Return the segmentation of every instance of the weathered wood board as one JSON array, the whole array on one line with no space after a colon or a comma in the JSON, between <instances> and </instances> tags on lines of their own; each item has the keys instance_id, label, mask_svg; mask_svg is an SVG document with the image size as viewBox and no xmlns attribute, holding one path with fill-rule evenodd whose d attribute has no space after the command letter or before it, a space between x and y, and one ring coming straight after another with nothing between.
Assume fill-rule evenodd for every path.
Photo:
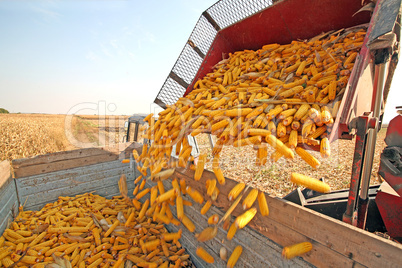
<instances>
[{"instance_id":1,"label":"weathered wood board","mask_svg":"<svg viewBox=\"0 0 402 268\"><path fill-rule=\"evenodd\" d=\"M273 198L266 194L266 197L271 214L267 217L262 217L258 212L256 217L250 222L249 227L281 246L289 245L305 241L310 241L313 245L313 250L308 253L303 255L303 259L318 267L379 267L383 266L392 267L398 267L402 260L402 245L375 235L313 211L278 198ZM193 180L194 172L189 169L176 170L176 177L180 179L184 179L188 185L202 193L206 199L205 183L207 179L215 179L215 175L212 172L205 170L200 181ZM230 179L226 179L226 185L217 185L220 190L220 194L217 200L213 204L222 211L226 211L231 204L228 200L227 196L230 190L238 183ZM232 214L235 217L244 212L239 205Z\"/></svg>"},{"instance_id":2,"label":"weathered wood board","mask_svg":"<svg viewBox=\"0 0 402 268\"><path fill-rule=\"evenodd\" d=\"M112 147L102 148L87 148L41 155L30 158L17 159L12 161L13 168L15 177L26 177L36 175L42 175L48 173L80 167L96 164L104 162L108 162L120 159L128 158L134 148L140 147L140 145L136 143L126 143L124 144L118 144Z\"/></svg>"},{"instance_id":3,"label":"weathered wood board","mask_svg":"<svg viewBox=\"0 0 402 268\"><path fill-rule=\"evenodd\" d=\"M8 161L2 161L0 164L0 233L2 233L6 228L9 222L12 222L13 214L18 213L18 208L19 204L18 201L16 188L15 183L12 177L11 178L10 167Z\"/></svg>"},{"instance_id":4,"label":"weathered wood board","mask_svg":"<svg viewBox=\"0 0 402 268\"><path fill-rule=\"evenodd\" d=\"M184 207L184 211L196 227L195 232L192 233L182 225L178 226L171 224L166 226L169 232L176 232L182 228L182 236L180 242L190 255L193 263L197 267L226 267L226 262L220 259L219 252L221 247L225 247L229 255L237 245L241 245L243 249L242 255L238 262L238 267L314 267L301 258L297 258L290 260L286 260L281 257L282 247L266 237L260 234L252 228L246 227L244 229L237 231L236 236L230 241L226 240L227 232L220 225L217 236L212 240L202 243L197 241L194 235L200 232L209 225L207 223L209 217L214 214L218 214L220 218L224 215L224 212L213 205L205 215L201 215L200 212L202 205L196 203L188 196L184 194L183 199L190 201L193 205ZM213 264L207 264L199 257L195 253L198 246L202 246L214 257L215 261ZM171 189L171 180L164 180L165 191ZM172 214L177 218L176 207L171 205ZM157 184L148 181L145 187L151 187ZM140 200L143 202L150 197L148 194Z\"/></svg>"},{"instance_id":5,"label":"weathered wood board","mask_svg":"<svg viewBox=\"0 0 402 268\"><path fill-rule=\"evenodd\" d=\"M72 196L93 191L97 194L108 198L114 195L119 195L118 182L122 174L126 175L128 183L128 192L132 193L134 186L132 182L134 177L134 171L132 165L128 164L122 164L120 160L102 163L53 172L39 175L27 176L29 177L16 178L16 183L20 202L23 203L27 200L25 209L30 210L34 210L39 209L47 203L56 201L59 196Z\"/></svg>"}]
</instances>

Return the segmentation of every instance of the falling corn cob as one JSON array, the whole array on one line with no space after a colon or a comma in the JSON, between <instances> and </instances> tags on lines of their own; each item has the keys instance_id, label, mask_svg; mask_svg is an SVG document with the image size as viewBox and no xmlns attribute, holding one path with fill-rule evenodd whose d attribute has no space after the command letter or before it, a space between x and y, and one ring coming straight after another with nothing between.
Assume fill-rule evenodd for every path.
<instances>
[{"instance_id":1,"label":"falling corn cob","mask_svg":"<svg viewBox=\"0 0 402 268\"><path fill-rule=\"evenodd\" d=\"M246 197L243 201L242 205L244 210L249 209L254 203L257 198L258 194L258 190L256 189L251 189L247 196Z\"/></svg>"},{"instance_id":2,"label":"falling corn cob","mask_svg":"<svg viewBox=\"0 0 402 268\"><path fill-rule=\"evenodd\" d=\"M236 218L235 222L236 228L241 229L245 227L254 217L257 212L257 209L253 207L254 208L251 208Z\"/></svg>"},{"instance_id":3,"label":"falling corn cob","mask_svg":"<svg viewBox=\"0 0 402 268\"><path fill-rule=\"evenodd\" d=\"M260 191L259 193L258 191L258 198L257 196L260 212L262 216L267 216L269 215L269 211L267 203L265 196L265 193Z\"/></svg>"},{"instance_id":4,"label":"falling corn cob","mask_svg":"<svg viewBox=\"0 0 402 268\"><path fill-rule=\"evenodd\" d=\"M228 197L229 201L231 201L237 198L238 195L242 192L245 187L245 184L243 183L238 183L237 185L233 187L231 191L229 192Z\"/></svg>"},{"instance_id":5,"label":"falling corn cob","mask_svg":"<svg viewBox=\"0 0 402 268\"><path fill-rule=\"evenodd\" d=\"M228 260L227 264L227 268L233 268L236 264L243 250L242 246L238 245L233 251L231 255Z\"/></svg>"},{"instance_id":6,"label":"falling corn cob","mask_svg":"<svg viewBox=\"0 0 402 268\"><path fill-rule=\"evenodd\" d=\"M312 244L309 242L301 242L303 243L295 244L291 246L284 247L284 248L282 252L282 256L287 259L291 259L295 257L299 256L308 252L312 250Z\"/></svg>"},{"instance_id":7,"label":"falling corn cob","mask_svg":"<svg viewBox=\"0 0 402 268\"><path fill-rule=\"evenodd\" d=\"M214 263L214 259L205 249L201 247L197 247L196 254L198 256L203 259L206 263Z\"/></svg>"},{"instance_id":8,"label":"falling corn cob","mask_svg":"<svg viewBox=\"0 0 402 268\"><path fill-rule=\"evenodd\" d=\"M316 169L320 166L320 162L312 155L308 152L302 148L297 146L295 150L298 155L312 167L315 169Z\"/></svg>"},{"instance_id":9,"label":"falling corn cob","mask_svg":"<svg viewBox=\"0 0 402 268\"><path fill-rule=\"evenodd\" d=\"M302 174L296 173L292 173L291 176L291 182L296 183L294 184L300 185L315 191L323 193L329 193L331 190L329 185L321 181Z\"/></svg>"}]
</instances>

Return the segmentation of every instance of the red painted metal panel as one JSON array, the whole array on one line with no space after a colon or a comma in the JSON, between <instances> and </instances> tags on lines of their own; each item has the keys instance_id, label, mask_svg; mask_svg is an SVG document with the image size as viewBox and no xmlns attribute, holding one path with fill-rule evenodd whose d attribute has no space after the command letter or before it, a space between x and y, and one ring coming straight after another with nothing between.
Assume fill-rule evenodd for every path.
<instances>
[{"instance_id":1,"label":"red painted metal panel","mask_svg":"<svg viewBox=\"0 0 402 268\"><path fill-rule=\"evenodd\" d=\"M286 0L273 5L220 31L214 41L194 79L192 84L187 88L186 95L190 92L195 82L206 75L216 63L222 59L222 53L229 54L227 53L247 49L251 49L255 50L260 48L264 45L272 43L278 43L285 44L297 39L306 39L311 38L323 32L350 27L370 22L370 16L369 12L361 12L353 16L353 14L361 8L361 0ZM348 131L348 124L352 117L361 115L356 113L359 103L367 104L372 101L372 94L366 94L358 99L357 92L361 89L357 88L358 82L367 66L370 64L370 56L364 44L359 57L360 58L353 71L344 96L340 109L340 115L335 121L330 140L332 142Z\"/></svg>"},{"instance_id":2,"label":"red painted metal panel","mask_svg":"<svg viewBox=\"0 0 402 268\"><path fill-rule=\"evenodd\" d=\"M383 192L379 191L376 196L376 203L382 218L387 229L388 234L393 238L399 240L397 241L402 241L402 197L400 197Z\"/></svg>"}]
</instances>

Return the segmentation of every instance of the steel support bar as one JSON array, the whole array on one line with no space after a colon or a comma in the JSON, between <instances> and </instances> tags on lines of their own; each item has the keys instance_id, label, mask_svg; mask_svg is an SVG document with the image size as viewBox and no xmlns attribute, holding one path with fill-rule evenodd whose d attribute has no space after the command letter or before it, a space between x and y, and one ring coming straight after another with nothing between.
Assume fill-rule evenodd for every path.
<instances>
[{"instance_id":1,"label":"steel support bar","mask_svg":"<svg viewBox=\"0 0 402 268\"><path fill-rule=\"evenodd\" d=\"M368 123L369 119L368 115L367 115L354 118L351 123L351 128L355 129L357 130L356 135L355 148L352 166L352 172L348 200L346 210L342 218L343 221L352 225L356 226L356 222L357 218L356 210L359 193L360 184L362 167L364 159L365 141Z\"/></svg>"}]
</instances>

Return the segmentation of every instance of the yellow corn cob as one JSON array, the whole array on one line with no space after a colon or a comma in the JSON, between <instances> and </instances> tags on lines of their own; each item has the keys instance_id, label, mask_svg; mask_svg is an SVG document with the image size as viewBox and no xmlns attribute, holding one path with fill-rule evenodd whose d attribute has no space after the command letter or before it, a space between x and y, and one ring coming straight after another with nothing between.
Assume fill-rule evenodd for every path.
<instances>
[{"instance_id":1,"label":"yellow corn cob","mask_svg":"<svg viewBox=\"0 0 402 268\"><path fill-rule=\"evenodd\" d=\"M230 227L227 233L227 239L230 240L233 238L236 233L237 229L235 222L233 222Z\"/></svg>"},{"instance_id":2,"label":"yellow corn cob","mask_svg":"<svg viewBox=\"0 0 402 268\"><path fill-rule=\"evenodd\" d=\"M208 211L212 204L213 203L209 200L207 200L207 201L204 205L201 210L201 214L204 215L205 215L207 211Z\"/></svg>"},{"instance_id":3,"label":"yellow corn cob","mask_svg":"<svg viewBox=\"0 0 402 268\"><path fill-rule=\"evenodd\" d=\"M326 124L331 120L332 116L327 106L322 106L321 109L321 121L325 124Z\"/></svg>"},{"instance_id":4,"label":"yellow corn cob","mask_svg":"<svg viewBox=\"0 0 402 268\"><path fill-rule=\"evenodd\" d=\"M258 149L257 154L256 165L259 166L265 165L267 161L268 149L266 145L265 144L261 144Z\"/></svg>"},{"instance_id":5,"label":"yellow corn cob","mask_svg":"<svg viewBox=\"0 0 402 268\"><path fill-rule=\"evenodd\" d=\"M241 247L243 246L238 245L233 251L231 255L228 260L227 264L227 268L233 268L236 264L239 258L242 253L243 248Z\"/></svg>"},{"instance_id":6,"label":"yellow corn cob","mask_svg":"<svg viewBox=\"0 0 402 268\"><path fill-rule=\"evenodd\" d=\"M237 109L231 109L224 112L224 115L230 117L238 117L245 116L252 112L255 109L251 108L241 108Z\"/></svg>"},{"instance_id":7,"label":"yellow corn cob","mask_svg":"<svg viewBox=\"0 0 402 268\"><path fill-rule=\"evenodd\" d=\"M258 190L256 189L251 189L247 196L243 201L242 205L244 210L249 209L254 203L257 198L258 192Z\"/></svg>"},{"instance_id":8,"label":"yellow corn cob","mask_svg":"<svg viewBox=\"0 0 402 268\"><path fill-rule=\"evenodd\" d=\"M294 184L300 185L312 190L323 193L327 193L331 191L329 185L319 180L297 173L292 173L291 176L291 182L296 183Z\"/></svg>"},{"instance_id":9,"label":"yellow corn cob","mask_svg":"<svg viewBox=\"0 0 402 268\"><path fill-rule=\"evenodd\" d=\"M248 135L253 136L260 136L265 137L267 135L271 134L271 132L269 130L256 128L249 128L247 131Z\"/></svg>"},{"instance_id":10,"label":"yellow corn cob","mask_svg":"<svg viewBox=\"0 0 402 268\"><path fill-rule=\"evenodd\" d=\"M335 99L337 86L337 82L335 81L331 81L329 85L328 93L328 97L330 101Z\"/></svg>"},{"instance_id":11,"label":"yellow corn cob","mask_svg":"<svg viewBox=\"0 0 402 268\"><path fill-rule=\"evenodd\" d=\"M233 144L234 147L239 147L248 145L259 144L261 143L261 136L252 136L247 138L241 139L237 139Z\"/></svg>"},{"instance_id":12,"label":"yellow corn cob","mask_svg":"<svg viewBox=\"0 0 402 268\"><path fill-rule=\"evenodd\" d=\"M216 183L217 183L216 179L210 179L212 180L208 180L207 193L207 195L211 196L215 187L216 187Z\"/></svg>"},{"instance_id":13,"label":"yellow corn cob","mask_svg":"<svg viewBox=\"0 0 402 268\"><path fill-rule=\"evenodd\" d=\"M224 185L225 183L225 178L221 169L219 167L217 168L213 168L213 171L220 185ZM213 192L215 188L215 187L210 191L212 191L211 194L211 196Z\"/></svg>"},{"instance_id":14,"label":"yellow corn cob","mask_svg":"<svg viewBox=\"0 0 402 268\"><path fill-rule=\"evenodd\" d=\"M176 198L176 202L177 218L181 221L182 219L184 214L183 209L183 199L180 193L179 193Z\"/></svg>"},{"instance_id":15,"label":"yellow corn cob","mask_svg":"<svg viewBox=\"0 0 402 268\"><path fill-rule=\"evenodd\" d=\"M258 198L257 196L260 212L262 216L267 216L269 215L269 211L267 203L265 196L265 193L260 191L259 193L258 191Z\"/></svg>"},{"instance_id":16,"label":"yellow corn cob","mask_svg":"<svg viewBox=\"0 0 402 268\"><path fill-rule=\"evenodd\" d=\"M286 117L284 120L283 118L282 124L285 126L290 126L294 119L294 116L290 116Z\"/></svg>"},{"instance_id":17,"label":"yellow corn cob","mask_svg":"<svg viewBox=\"0 0 402 268\"><path fill-rule=\"evenodd\" d=\"M287 117L291 116L295 114L297 110L295 109L288 109L283 111L276 117L280 120L282 120L286 118Z\"/></svg>"},{"instance_id":18,"label":"yellow corn cob","mask_svg":"<svg viewBox=\"0 0 402 268\"><path fill-rule=\"evenodd\" d=\"M330 156L330 146L329 141L327 137L326 137L321 140L320 149L321 156L324 158L326 158Z\"/></svg>"},{"instance_id":19,"label":"yellow corn cob","mask_svg":"<svg viewBox=\"0 0 402 268\"><path fill-rule=\"evenodd\" d=\"M193 129L197 129L202 123L205 119L205 116L201 116L192 124L191 128Z\"/></svg>"},{"instance_id":20,"label":"yellow corn cob","mask_svg":"<svg viewBox=\"0 0 402 268\"><path fill-rule=\"evenodd\" d=\"M235 222L236 228L241 229L245 227L254 217L257 212L257 209L253 207L248 210L241 215L236 218Z\"/></svg>"},{"instance_id":21,"label":"yellow corn cob","mask_svg":"<svg viewBox=\"0 0 402 268\"><path fill-rule=\"evenodd\" d=\"M282 137L286 136L286 126L284 126L282 122L279 122L276 129L277 137Z\"/></svg>"},{"instance_id":22,"label":"yellow corn cob","mask_svg":"<svg viewBox=\"0 0 402 268\"><path fill-rule=\"evenodd\" d=\"M203 259L206 263L214 263L214 259L205 249L201 247L197 247L196 254L198 256Z\"/></svg>"},{"instance_id":23,"label":"yellow corn cob","mask_svg":"<svg viewBox=\"0 0 402 268\"><path fill-rule=\"evenodd\" d=\"M297 141L298 135L298 131L296 130L292 130L289 136L289 146L291 149L295 149L297 147L298 139Z\"/></svg>"},{"instance_id":24,"label":"yellow corn cob","mask_svg":"<svg viewBox=\"0 0 402 268\"><path fill-rule=\"evenodd\" d=\"M316 130L308 136L308 138L315 139L319 137L327 131L327 126L323 125L325 126L323 126L316 128Z\"/></svg>"},{"instance_id":25,"label":"yellow corn cob","mask_svg":"<svg viewBox=\"0 0 402 268\"><path fill-rule=\"evenodd\" d=\"M344 68L345 66L345 69L348 64L353 62L357 56L359 54L356 52L352 52L346 59L343 64Z\"/></svg>"},{"instance_id":26,"label":"yellow corn cob","mask_svg":"<svg viewBox=\"0 0 402 268\"><path fill-rule=\"evenodd\" d=\"M229 202L230 201L231 201L237 198L240 193L242 192L245 187L245 184L243 183L238 183L237 185L232 188L228 195Z\"/></svg>"},{"instance_id":27,"label":"yellow corn cob","mask_svg":"<svg viewBox=\"0 0 402 268\"><path fill-rule=\"evenodd\" d=\"M298 85L294 87L283 92L279 94L279 98L283 99L288 98L294 95L294 94L302 92L304 90L303 86ZM300 78L299 82L301 80Z\"/></svg>"},{"instance_id":28,"label":"yellow corn cob","mask_svg":"<svg viewBox=\"0 0 402 268\"><path fill-rule=\"evenodd\" d=\"M13 265L14 263L9 256L4 257L1 261L2 265L5 267L9 267Z\"/></svg>"},{"instance_id":29,"label":"yellow corn cob","mask_svg":"<svg viewBox=\"0 0 402 268\"><path fill-rule=\"evenodd\" d=\"M297 121L298 121L306 115L306 112L307 114L310 108L310 105L308 104L302 104L295 114L294 115L294 120Z\"/></svg>"},{"instance_id":30,"label":"yellow corn cob","mask_svg":"<svg viewBox=\"0 0 402 268\"><path fill-rule=\"evenodd\" d=\"M294 154L292 150L285 145L280 140L276 139L276 137L272 135L269 135L265 137L266 142L272 146L274 148L284 155L284 157L290 159L294 159Z\"/></svg>"},{"instance_id":31,"label":"yellow corn cob","mask_svg":"<svg viewBox=\"0 0 402 268\"><path fill-rule=\"evenodd\" d=\"M177 190L173 188L168 191L158 196L156 200L156 203L161 203L170 199L175 198L177 194Z\"/></svg>"},{"instance_id":32,"label":"yellow corn cob","mask_svg":"<svg viewBox=\"0 0 402 268\"><path fill-rule=\"evenodd\" d=\"M193 189L189 186L187 186L186 189L187 194L196 202L200 204L202 204L204 200L204 198L202 196L197 190Z\"/></svg>"},{"instance_id":33,"label":"yellow corn cob","mask_svg":"<svg viewBox=\"0 0 402 268\"><path fill-rule=\"evenodd\" d=\"M267 118L268 120L272 120L274 118L280 113L284 110L282 106L281 105L277 105L275 108L270 110L267 114Z\"/></svg>"},{"instance_id":34,"label":"yellow corn cob","mask_svg":"<svg viewBox=\"0 0 402 268\"><path fill-rule=\"evenodd\" d=\"M246 120L250 120L255 118L263 112L266 106L267 105L262 105L256 108L250 113L246 115Z\"/></svg>"},{"instance_id":35,"label":"yellow corn cob","mask_svg":"<svg viewBox=\"0 0 402 268\"><path fill-rule=\"evenodd\" d=\"M296 71L296 75L299 76L301 76L303 72L305 67L306 67L307 63L307 61L302 61L304 62L301 62Z\"/></svg>"},{"instance_id":36,"label":"yellow corn cob","mask_svg":"<svg viewBox=\"0 0 402 268\"><path fill-rule=\"evenodd\" d=\"M150 192L150 188L146 188L146 189L138 193L135 198L136 200L140 200L140 199Z\"/></svg>"},{"instance_id":37,"label":"yellow corn cob","mask_svg":"<svg viewBox=\"0 0 402 268\"><path fill-rule=\"evenodd\" d=\"M320 166L320 162L312 155L302 148L297 146L295 150L298 155L312 167L315 169L316 169Z\"/></svg>"},{"instance_id":38,"label":"yellow corn cob","mask_svg":"<svg viewBox=\"0 0 402 268\"><path fill-rule=\"evenodd\" d=\"M208 224L210 225L214 225L218 223L219 221L219 216L216 214L214 214L208 218Z\"/></svg>"},{"instance_id":39,"label":"yellow corn cob","mask_svg":"<svg viewBox=\"0 0 402 268\"><path fill-rule=\"evenodd\" d=\"M213 239L217 234L218 229L217 226L213 226L215 227L209 227L205 228L202 232L197 235L196 234L197 240L200 242L204 242Z\"/></svg>"},{"instance_id":40,"label":"yellow corn cob","mask_svg":"<svg viewBox=\"0 0 402 268\"><path fill-rule=\"evenodd\" d=\"M312 250L312 244L309 242L303 242L290 246L284 247L283 251L282 252L282 256L287 259L291 259L295 257L299 256Z\"/></svg>"},{"instance_id":41,"label":"yellow corn cob","mask_svg":"<svg viewBox=\"0 0 402 268\"><path fill-rule=\"evenodd\" d=\"M213 133L225 127L229 124L229 120L222 120L216 123L211 126L211 132Z\"/></svg>"}]
</instances>

